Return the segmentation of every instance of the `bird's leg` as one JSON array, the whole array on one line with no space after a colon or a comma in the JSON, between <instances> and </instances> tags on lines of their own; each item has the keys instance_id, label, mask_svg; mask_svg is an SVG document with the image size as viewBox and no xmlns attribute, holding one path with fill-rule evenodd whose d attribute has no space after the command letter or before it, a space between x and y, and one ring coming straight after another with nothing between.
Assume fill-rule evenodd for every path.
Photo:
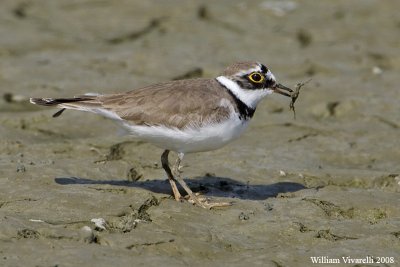
<instances>
[{"instance_id":1,"label":"bird's leg","mask_svg":"<svg viewBox=\"0 0 400 267\"><path fill-rule=\"evenodd\" d=\"M182 197L177 187L175 178L174 177L169 166L168 156L169 152L169 150L165 150L162 154L161 159L162 166L166 173L167 173L168 179L171 185L175 200L177 201L181 201L182 199Z\"/></svg>"},{"instance_id":2,"label":"bird's leg","mask_svg":"<svg viewBox=\"0 0 400 267\"><path fill-rule=\"evenodd\" d=\"M178 158L175 163L173 167L173 171L175 175L176 179L181 186L182 186L189 196L189 201L196 204L201 207L208 209L210 209L214 207L222 207L231 206L232 204L233 203L218 202L212 203L206 198L200 198L195 194L192 191L181 177L181 165L180 165L184 155L183 153L178 153Z\"/></svg>"},{"instance_id":3,"label":"bird's leg","mask_svg":"<svg viewBox=\"0 0 400 267\"><path fill-rule=\"evenodd\" d=\"M184 156L184 154L182 153L178 153L178 157L172 169L174 174L175 174L176 179L181 186L182 186L189 196L192 201L196 204L202 207L204 207L203 204L192 191L186 183L181 177L181 162Z\"/></svg>"}]
</instances>

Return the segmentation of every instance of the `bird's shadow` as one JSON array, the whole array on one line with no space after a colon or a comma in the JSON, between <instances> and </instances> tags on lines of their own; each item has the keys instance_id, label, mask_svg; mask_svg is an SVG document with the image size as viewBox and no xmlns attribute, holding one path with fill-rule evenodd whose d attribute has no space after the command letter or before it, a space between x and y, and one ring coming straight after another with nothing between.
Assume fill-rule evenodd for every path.
<instances>
[{"instance_id":1,"label":"bird's shadow","mask_svg":"<svg viewBox=\"0 0 400 267\"><path fill-rule=\"evenodd\" d=\"M211 176L205 176L192 179L184 179L194 192L200 192L207 196L244 199L245 200L264 200L271 197L275 197L281 193L295 192L306 188L304 185L292 182L280 182L268 185L243 183L230 178ZM55 183L62 185L107 185L131 187L142 188L156 193L173 194L168 180L157 180L135 181L135 182L124 180L97 180L84 178L70 177L60 177L55 179ZM180 191L183 192L183 191L180 187Z\"/></svg>"}]
</instances>

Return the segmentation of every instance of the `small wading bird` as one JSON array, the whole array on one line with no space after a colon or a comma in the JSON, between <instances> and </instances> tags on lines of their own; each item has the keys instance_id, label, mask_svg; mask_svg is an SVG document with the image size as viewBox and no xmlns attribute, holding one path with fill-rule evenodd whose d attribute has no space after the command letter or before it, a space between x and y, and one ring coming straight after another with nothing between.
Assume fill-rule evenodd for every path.
<instances>
[{"instance_id":1,"label":"small wading bird","mask_svg":"<svg viewBox=\"0 0 400 267\"><path fill-rule=\"evenodd\" d=\"M214 150L223 146L240 136L253 116L257 105L261 99L274 92L291 97L292 90L276 82L275 77L266 66L257 62L240 62L232 65L225 69L221 76L211 79L193 79L172 81L151 85L124 93L99 95L90 94L69 98L31 98L30 103L46 106L55 106L62 109L52 116L57 117L66 109L71 109L95 113L116 121L133 136L164 149L161 158L162 165L169 179L175 199L180 202L184 199L177 188L176 181L180 184L188 195L189 201L205 208L230 205L230 203L221 203L211 202L194 194L181 177L181 162L185 154L189 153ZM175 151L178 155L177 161L171 170L168 160L169 151Z\"/></svg>"}]
</instances>

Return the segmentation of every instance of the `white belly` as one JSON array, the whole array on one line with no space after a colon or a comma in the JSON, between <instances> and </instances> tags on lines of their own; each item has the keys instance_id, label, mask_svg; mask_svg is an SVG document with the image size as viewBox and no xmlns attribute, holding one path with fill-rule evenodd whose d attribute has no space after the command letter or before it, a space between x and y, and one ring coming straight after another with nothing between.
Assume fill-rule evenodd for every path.
<instances>
[{"instance_id":1,"label":"white belly","mask_svg":"<svg viewBox=\"0 0 400 267\"><path fill-rule=\"evenodd\" d=\"M248 121L240 120L237 116L233 116L224 122L216 124L211 124L201 128L189 127L180 130L176 128L168 128L164 126L144 126L130 125L124 122L123 123L124 128L127 129L130 134L140 139L151 143L161 148L182 153L187 153L213 150L221 147L239 137L248 125Z\"/></svg>"}]
</instances>

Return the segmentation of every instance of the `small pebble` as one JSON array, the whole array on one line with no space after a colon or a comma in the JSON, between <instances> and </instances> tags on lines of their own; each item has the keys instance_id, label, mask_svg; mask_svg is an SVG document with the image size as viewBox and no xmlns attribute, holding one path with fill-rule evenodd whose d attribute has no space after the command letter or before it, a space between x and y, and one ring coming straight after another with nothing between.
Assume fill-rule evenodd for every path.
<instances>
[{"instance_id":1,"label":"small pebble","mask_svg":"<svg viewBox=\"0 0 400 267\"><path fill-rule=\"evenodd\" d=\"M372 73L375 75L380 75L384 72L383 71L380 67L376 66L375 65L372 69Z\"/></svg>"},{"instance_id":2,"label":"small pebble","mask_svg":"<svg viewBox=\"0 0 400 267\"><path fill-rule=\"evenodd\" d=\"M396 180L398 185L400 185L400 176L396 176L394 179Z\"/></svg>"},{"instance_id":3,"label":"small pebble","mask_svg":"<svg viewBox=\"0 0 400 267\"><path fill-rule=\"evenodd\" d=\"M106 219L100 218L94 218L90 220L92 221L91 222L95 224L96 228L96 230L101 230L99 231L106 230L106 224L107 224L105 220Z\"/></svg>"}]
</instances>

